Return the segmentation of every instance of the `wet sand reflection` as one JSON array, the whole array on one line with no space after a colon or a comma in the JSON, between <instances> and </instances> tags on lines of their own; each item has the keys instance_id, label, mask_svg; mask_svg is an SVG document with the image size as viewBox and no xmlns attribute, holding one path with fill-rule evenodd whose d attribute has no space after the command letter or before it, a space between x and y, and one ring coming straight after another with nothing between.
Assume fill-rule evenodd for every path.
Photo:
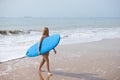
<instances>
[{"instance_id":1,"label":"wet sand reflection","mask_svg":"<svg viewBox=\"0 0 120 80\"><path fill-rule=\"evenodd\" d=\"M38 72L40 80L51 80L50 79L51 76L46 75L48 76L44 79L43 74L42 76L42 72L38 71L40 72Z\"/></svg>"}]
</instances>

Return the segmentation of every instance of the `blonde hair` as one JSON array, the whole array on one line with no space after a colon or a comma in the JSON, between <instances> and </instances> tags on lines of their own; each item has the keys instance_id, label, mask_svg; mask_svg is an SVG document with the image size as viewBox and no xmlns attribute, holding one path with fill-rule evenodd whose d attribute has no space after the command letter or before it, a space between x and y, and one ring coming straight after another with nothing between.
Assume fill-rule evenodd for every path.
<instances>
[{"instance_id":1,"label":"blonde hair","mask_svg":"<svg viewBox=\"0 0 120 80\"><path fill-rule=\"evenodd\" d=\"M43 30L42 36L43 35L49 36L49 31L48 27L44 27Z\"/></svg>"}]
</instances>

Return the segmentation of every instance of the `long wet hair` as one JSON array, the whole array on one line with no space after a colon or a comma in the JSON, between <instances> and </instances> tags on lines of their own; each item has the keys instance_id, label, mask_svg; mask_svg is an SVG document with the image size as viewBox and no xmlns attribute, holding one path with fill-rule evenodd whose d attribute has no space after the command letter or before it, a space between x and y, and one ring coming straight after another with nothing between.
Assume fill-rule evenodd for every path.
<instances>
[{"instance_id":1,"label":"long wet hair","mask_svg":"<svg viewBox=\"0 0 120 80\"><path fill-rule=\"evenodd\" d=\"M49 36L49 31L48 27L44 27L43 30L42 36L43 35Z\"/></svg>"}]
</instances>

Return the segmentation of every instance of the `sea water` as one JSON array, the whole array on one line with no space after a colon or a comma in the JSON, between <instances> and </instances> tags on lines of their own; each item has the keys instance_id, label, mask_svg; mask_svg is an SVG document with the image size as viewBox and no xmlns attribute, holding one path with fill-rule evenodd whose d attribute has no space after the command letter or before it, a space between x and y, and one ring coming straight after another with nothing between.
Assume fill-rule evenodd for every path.
<instances>
[{"instance_id":1,"label":"sea water","mask_svg":"<svg viewBox=\"0 0 120 80\"><path fill-rule=\"evenodd\" d=\"M36 18L27 17L23 18L0 18L0 62L2 62L17 58L24 57L28 48L32 45L40 40L40 37L42 33L42 28L44 27L48 27L50 31L50 35L55 34L60 34L61 38L60 44L67 44L80 43L84 43L88 42L97 41L104 39L119 38L120 38L120 18Z\"/></svg>"}]
</instances>

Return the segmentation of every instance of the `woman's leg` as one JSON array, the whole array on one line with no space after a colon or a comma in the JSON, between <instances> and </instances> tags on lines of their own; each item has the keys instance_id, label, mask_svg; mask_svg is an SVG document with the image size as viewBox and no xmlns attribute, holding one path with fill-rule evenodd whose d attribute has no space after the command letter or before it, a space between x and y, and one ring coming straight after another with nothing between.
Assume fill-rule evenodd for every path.
<instances>
[{"instance_id":1,"label":"woman's leg","mask_svg":"<svg viewBox=\"0 0 120 80\"><path fill-rule=\"evenodd\" d=\"M45 62L44 58L43 58L40 64L39 70L40 72L43 65Z\"/></svg>"},{"instance_id":2,"label":"woman's leg","mask_svg":"<svg viewBox=\"0 0 120 80\"><path fill-rule=\"evenodd\" d=\"M43 55L43 57L46 62L46 66L48 73L49 76L53 75L50 73L49 62L49 53L47 53Z\"/></svg>"}]
</instances>

